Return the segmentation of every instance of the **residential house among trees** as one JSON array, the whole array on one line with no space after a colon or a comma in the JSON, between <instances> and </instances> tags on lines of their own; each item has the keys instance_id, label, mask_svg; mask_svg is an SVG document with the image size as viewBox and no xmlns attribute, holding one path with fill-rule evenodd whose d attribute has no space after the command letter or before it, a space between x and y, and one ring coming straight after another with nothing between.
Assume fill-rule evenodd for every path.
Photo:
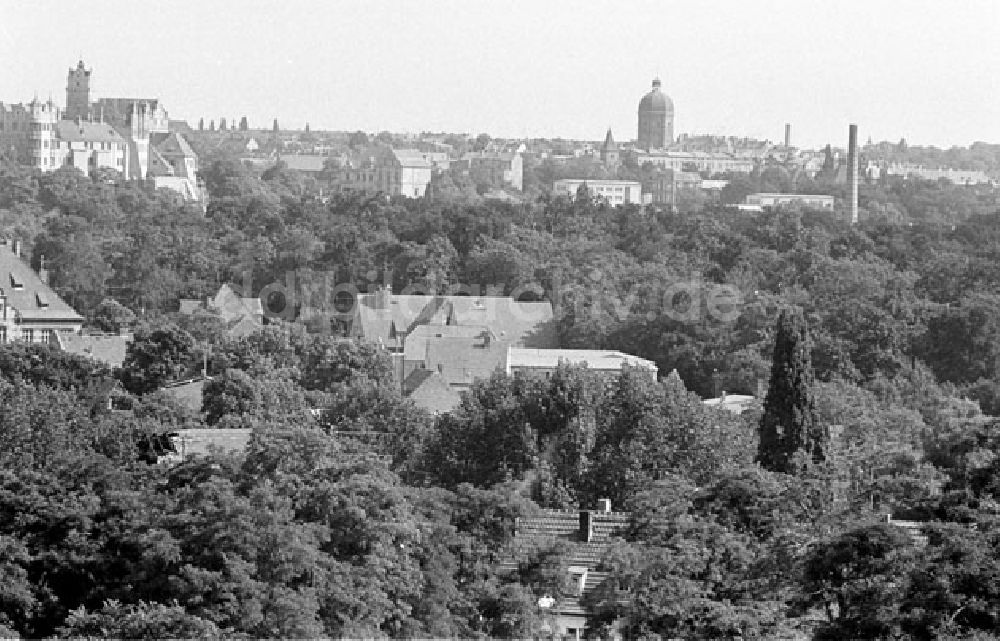
<instances>
[{"instance_id":1,"label":"residential house among trees","mask_svg":"<svg viewBox=\"0 0 1000 641\"><path fill-rule=\"evenodd\" d=\"M21 258L19 241L4 240L0 240L0 344L15 340L49 343L54 333L67 334L77 333L81 330L84 319L56 294L45 281L44 274L38 274Z\"/></svg>"},{"instance_id":2,"label":"residential house among trees","mask_svg":"<svg viewBox=\"0 0 1000 641\"><path fill-rule=\"evenodd\" d=\"M527 554L547 544L560 543L569 547L563 560L570 575L571 595L546 595L539 599L538 607L553 617L549 633L559 638L584 639L589 612L584 603L586 597L598 587L609 575L596 569L615 540L628 527L631 515L627 512L611 512L611 500L604 499L599 502L599 509L575 511L545 509L538 515L521 517L516 521L511 558L500 566L502 570L512 571Z\"/></svg>"},{"instance_id":3,"label":"residential house among trees","mask_svg":"<svg viewBox=\"0 0 1000 641\"><path fill-rule=\"evenodd\" d=\"M207 297L203 300L199 299L180 299L180 313L190 315L198 313L205 313L217 316L227 324L229 336L245 336L251 334L263 325L263 306L260 298L242 297L229 284L223 284L214 297Z\"/></svg>"}]
</instances>

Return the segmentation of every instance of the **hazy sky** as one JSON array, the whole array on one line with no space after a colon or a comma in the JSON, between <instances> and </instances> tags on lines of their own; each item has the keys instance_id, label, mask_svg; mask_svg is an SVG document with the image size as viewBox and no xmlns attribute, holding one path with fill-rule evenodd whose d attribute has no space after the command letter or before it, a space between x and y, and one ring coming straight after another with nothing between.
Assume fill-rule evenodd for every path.
<instances>
[{"instance_id":1,"label":"hazy sky","mask_svg":"<svg viewBox=\"0 0 1000 641\"><path fill-rule=\"evenodd\" d=\"M1000 0L811 0L598 2L594 1L436 1L230 0L110 1L0 0L0 101L29 101L34 94L65 104L66 72L81 56L92 71L92 97L145 96L161 98L173 119L249 118L252 126L269 126L275 116L283 127L352 130L487 132L493 135L601 139L610 125L619 141L636 137L636 105L658 74L676 107L675 132L728 134L781 140L785 121L791 123L794 145L846 144L848 122L858 122L861 141L905 138L912 144L967 145L976 140L1000 141Z\"/></svg>"}]
</instances>

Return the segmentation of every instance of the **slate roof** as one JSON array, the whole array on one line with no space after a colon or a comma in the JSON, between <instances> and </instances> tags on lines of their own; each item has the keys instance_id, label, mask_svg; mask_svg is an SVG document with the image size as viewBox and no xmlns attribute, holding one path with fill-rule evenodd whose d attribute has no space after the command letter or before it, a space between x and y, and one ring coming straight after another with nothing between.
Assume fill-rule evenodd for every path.
<instances>
[{"instance_id":1,"label":"slate roof","mask_svg":"<svg viewBox=\"0 0 1000 641\"><path fill-rule=\"evenodd\" d=\"M494 372L503 368L507 345L500 343L485 345L482 339L443 339L433 338L428 340L424 364L427 369L439 373L449 385L464 388L471 386L476 380L489 378Z\"/></svg>"},{"instance_id":2,"label":"slate roof","mask_svg":"<svg viewBox=\"0 0 1000 641\"><path fill-rule=\"evenodd\" d=\"M404 386L408 391L409 397L418 407L435 414L451 411L461 403L461 393L449 384L442 375L432 370L417 369L404 382Z\"/></svg>"},{"instance_id":3,"label":"slate roof","mask_svg":"<svg viewBox=\"0 0 1000 641\"><path fill-rule=\"evenodd\" d=\"M482 346L484 339L484 335L489 335L492 341L497 339L487 326L431 325L420 325L413 328L407 337L404 349L404 360L410 361L423 360L427 357L428 345L436 339L450 339L468 341L474 341Z\"/></svg>"},{"instance_id":4,"label":"slate roof","mask_svg":"<svg viewBox=\"0 0 1000 641\"><path fill-rule=\"evenodd\" d=\"M56 125L56 132L59 140L70 142L112 142L124 145L125 141L122 137L110 124L97 122L66 120L60 120Z\"/></svg>"},{"instance_id":5,"label":"slate roof","mask_svg":"<svg viewBox=\"0 0 1000 641\"><path fill-rule=\"evenodd\" d=\"M547 301L533 302L516 301L507 297L430 296L389 294L384 297L385 307L377 307L382 293L358 295L352 330L353 335L388 345L395 344L398 333L411 333L417 325L463 325L489 328L497 339L517 346L547 348L555 347L558 342L551 303Z\"/></svg>"},{"instance_id":6,"label":"slate roof","mask_svg":"<svg viewBox=\"0 0 1000 641\"><path fill-rule=\"evenodd\" d=\"M562 598L553 607L554 612L566 614L586 614L580 601L607 578L608 573L595 570L614 542L628 526L631 514L626 512L612 512L590 511L592 522L592 539L588 543L581 534L580 511L543 510L539 515L518 518L515 527L515 534L511 547L511 555L501 566L501 570L513 570L524 553L548 542L559 541L569 544L569 551L565 560L571 572L578 573L585 569L585 578L581 591L577 596Z\"/></svg>"},{"instance_id":7,"label":"slate roof","mask_svg":"<svg viewBox=\"0 0 1000 641\"><path fill-rule=\"evenodd\" d=\"M127 347L133 337L124 335L99 335L54 333L54 337L59 348L68 353L86 356L115 368L122 367L126 354Z\"/></svg>"},{"instance_id":8,"label":"slate roof","mask_svg":"<svg viewBox=\"0 0 1000 641\"><path fill-rule=\"evenodd\" d=\"M7 305L18 313L23 321L61 321L78 324L85 320L54 292L27 263L12 251L11 246L0 244L0 289L7 297Z\"/></svg>"}]
</instances>

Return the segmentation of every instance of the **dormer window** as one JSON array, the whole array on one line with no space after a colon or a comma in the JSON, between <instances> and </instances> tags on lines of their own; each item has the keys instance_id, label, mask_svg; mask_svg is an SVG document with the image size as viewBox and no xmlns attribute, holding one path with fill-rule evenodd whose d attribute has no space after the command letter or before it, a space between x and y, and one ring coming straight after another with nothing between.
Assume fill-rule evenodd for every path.
<instances>
[{"instance_id":1,"label":"dormer window","mask_svg":"<svg viewBox=\"0 0 1000 641\"><path fill-rule=\"evenodd\" d=\"M23 282L17 279L17 278L13 272L9 273L10 281L11 286L14 291L22 291L24 287Z\"/></svg>"},{"instance_id":2,"label":"dormer window","mask_svg":"<svg viewBox=\"0 0 1000 641\"><path fill-rule=\"evenodd\" d=\"M50 306L46 296L40 292L36 294L36 299L38 307L42 309L46 309Z\"/></svg>"}]
</instances>

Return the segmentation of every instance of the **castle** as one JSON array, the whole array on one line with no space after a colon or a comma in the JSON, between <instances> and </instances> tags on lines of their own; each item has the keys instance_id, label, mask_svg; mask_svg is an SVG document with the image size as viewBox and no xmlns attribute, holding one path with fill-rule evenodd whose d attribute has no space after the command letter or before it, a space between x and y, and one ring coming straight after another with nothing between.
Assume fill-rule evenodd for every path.
<instances>
[{"instance_id":1,"label":"castle","mask_svg":"<svg viewBox=\"0 0 1000 641\"><path fill-rule=\"evenodd\" d=\"M75 68L69 68L66 92L66 109L62 112L51 99L43 103L36 98L27 104L0 105L0 155L43 171L53 171L64 166L71 166L89 174L101 169L115 170L127 179L148 181L155 187L172 189L186 201L204 204L205 192L197 183L198 157L181 134L170 130L168 114L158 99L142 98L102 98L92 103L90 99L91 72L81 60Z\"/></svg>"}]
</instances>

